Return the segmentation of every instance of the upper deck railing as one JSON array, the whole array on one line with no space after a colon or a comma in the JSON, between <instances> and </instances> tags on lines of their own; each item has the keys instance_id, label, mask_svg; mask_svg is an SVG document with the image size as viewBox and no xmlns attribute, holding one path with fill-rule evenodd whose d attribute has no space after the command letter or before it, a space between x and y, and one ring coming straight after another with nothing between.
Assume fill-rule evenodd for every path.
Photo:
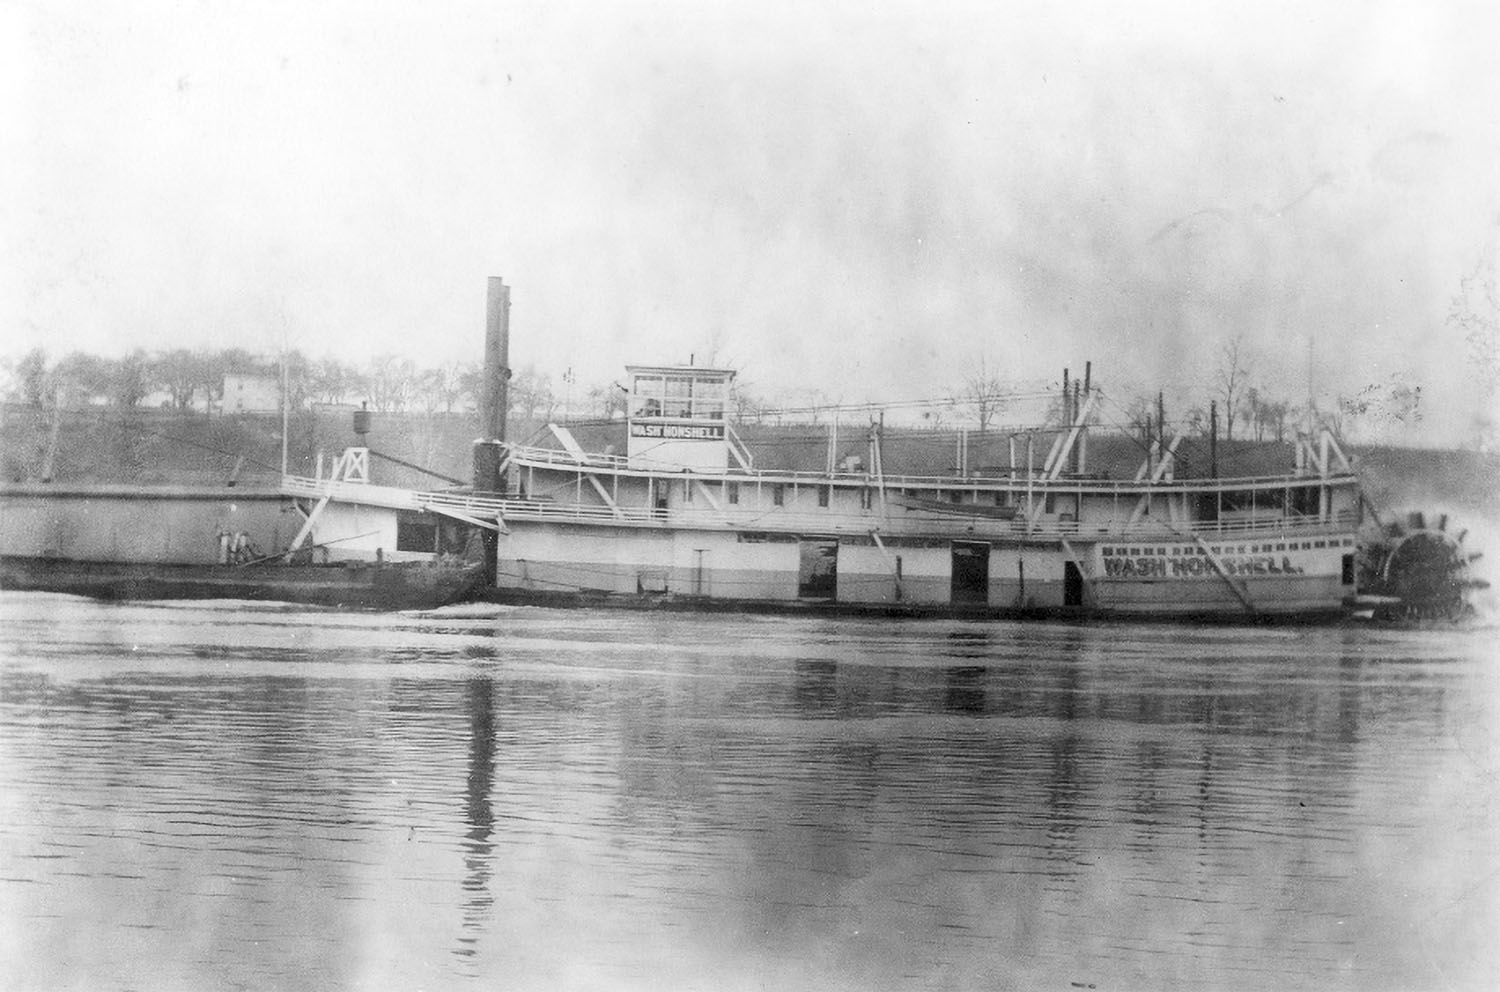
<instances>
[{"instance_id":1,"label":"upper deck railing","mask_svg":"<svg viewBox=\"0 0 1500 992\"><path fill-rule=\"evenodd\" d=\"M1024 472L1008 475L886 475L880 477L868 472L819 472L771 469L749 470L732 467L720 472L693 470L693 476L705 481L750 484L837 485L879 487L895 491L903 488L1021 492L1028 489L1038 492L1052 491L1104 495L1269 489L1322 483L1351 484L1358 480L1352 472L1327 476L1292 474L1164 480L1157 481L1066 477L1048 480L1036 471L1028 477ZM581 458L564 450L530 446L512 445L508 447L512 463L517 465L638 477L682 476L684 470L675 466L632 465L624 456L586 453Z\"/></svg>"},{"instance_id":2,"label":"upper deck railing","mask_svg":"<svg viewBox=\"0 0 1500 992\"><path fill-rule=\"evenodd\" d=\"M572 502L416 491L354 482L284 476L280 492L288 496L339 501L403 510L435 512L483 522L562 522L669 529L732 530L754 532L852 535L875 533L890 536L1039 540L1079 539L1094 540L1170 541L1191 535L1229 539L1276 535L1309 535L1350 530L1359 522L1354 510L1342 510L1322 518L1314 516L1268 516L1174 523L1147 518L1134 522L1043 519L1029 522L1021 516L1011 520L874 505L869 510L808 512L785 508L613 507Z\"/></svg>"}]
</instances>

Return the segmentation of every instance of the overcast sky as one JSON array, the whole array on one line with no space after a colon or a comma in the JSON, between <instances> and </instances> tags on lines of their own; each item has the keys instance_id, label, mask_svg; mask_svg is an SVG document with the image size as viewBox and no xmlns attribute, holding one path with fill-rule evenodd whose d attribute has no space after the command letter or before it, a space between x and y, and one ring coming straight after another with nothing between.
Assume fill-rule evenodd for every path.
<instances>
[{"instance_id":1,"label":"overcast sky","mask_svg":"<svg viewBox=\"0 0 1500 992\"><path fill-rule=\"evenodd\" d=\"M590 383L617 378L624 363L714 359L734 366L762 392L815 388L844 401L943 395L982 359L1023 380L1093 361L1096 378L1117 395L1160 386L1177 395L1210 378L1221 342L1238 333L1254 345L1258 379L1296 399L1306 394L1309 342L1320 395L1421 384L1425 420L1410 440L1460 440L1494 375L1447 317L1464 275L1495 263L1500 222L1500 22L1493 2L1148 4L704 4L34 3L0 0L0 88L8 121L0 133L0 322L7 352L234 346L272 353L282 344L355 362L390 351L432 364L480 356L486 276L503 275L513 288L512 360Z\"/></svg>"}]
</instances>

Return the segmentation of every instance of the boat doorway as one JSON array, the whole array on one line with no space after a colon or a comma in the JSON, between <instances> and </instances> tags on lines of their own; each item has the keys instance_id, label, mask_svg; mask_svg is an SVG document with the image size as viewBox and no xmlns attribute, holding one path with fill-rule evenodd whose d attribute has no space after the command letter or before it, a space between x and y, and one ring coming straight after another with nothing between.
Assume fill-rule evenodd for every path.
<instances>
[{"instance_id":1,"label":"boat doorway","mask_svg":"<svg viewBox=\"0 0 1500 992\"><path fill-rule=\"evenodd\" d=\"M954 542L951 551L951 580L950 601L954 604L987 604L988 598L990 545L986 543L972 543Z\"/></svg>"},{"instance_id":2,"label":"boat doorway","mask_svg":"<svg viewBox=\"0 0 1500 992\"><path fill-rule=\"evenodd\" d=\"M837 571L838 541L831 539L804 539L799 540L800 557L798 594L799 598L826 599L835 599L837 591Z\"/></svg>"},{"instance_id":3,"label":"boat doorway","mask_svg":"<svg viewBox=\"0 0 1500 992\"><path fill-rule=\"evenodd\" d=\"M1083 590L1084 586L1082 574L1076 562L1070 560L1064 562L1064 605L1074 607L1083 605Z\"/></svg>"}]
</instances>

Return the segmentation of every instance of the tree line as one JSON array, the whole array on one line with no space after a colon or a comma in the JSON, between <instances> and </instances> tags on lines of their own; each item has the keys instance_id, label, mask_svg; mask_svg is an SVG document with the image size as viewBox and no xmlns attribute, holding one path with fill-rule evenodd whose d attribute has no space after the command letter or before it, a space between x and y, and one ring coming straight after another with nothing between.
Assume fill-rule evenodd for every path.
<instances>
[{"instance_id":1,"label":"tree line","mask_svg":"<svg viewBox=\"0 0 1500 992\"><path fill-rule=\"evenodd\" d=\"M238 349L199 350L177 349L151 353L138 349L116 359L75 351L53 361L44 348L33 348L17 359L5 361L7 401L40 409L98 404L135 409L148 403L182 411L223 409L225 376L241 375L258 376L285 383L288 402L294 410L312 405L364 405L377 412L434 414L470 412L476 407L481 390L482 370L479 362L457 362L425 367L408 358L386 353L359 365L331 357L313 359L296 350L272 358ZM624 408L624 393L612 383L586 387L573 398L571 377L561 398L550 375L529 365L514 372L508 390L510 413L529 419L552 419L566 397L574 415L608 418Z\"/></svg>"},{"instance_id":2,"label":"tree line","mask_svg":"<svg viewBox=\"0 0 1500 992\"><path fill-rule=\"evenodd\" d=\"M410 358L385 353L358 364L331 357L313 359L296 350L272 358L235 348L211 350L174 349L152 353L138 349L116 359L75 351L53 361L43 348L33 348L17 359L0 362L5 373L4 399L41 409L102 404L123 408L157 405L184 411L223 409L225 376L254 374L285 383L290 407L362 405L376 412L430 414L472 413L481 394L482 366L474 361L422 367ZM1212 403L1221 438L1285 441L1310 417L1346 436L1368 425L1378 431L1422 419L1422 390L1396 376L1310 409L1308 401L1294 402L1259 375L1257 355L1241 336L1222 345L1215 367L1197 397L1171 397L1163 404L1155 393L1112 392L1117 414L1115 425L1148 437L1208 433ZM612 381L577 388L570 369L562 375L562 394L550 374L529 364L515 371L508 385L509 414L533 422L557 419L610 419L623 414L627 397L622 387ZM1022 387L1005 379L996 364L981 356L947 401L964 426L976 424L982 432L998 421L1009 397ZM757 395L736 380L728 398L730 419L754 423L804 418L821 406L838 406L819 394L795 409ZM1046 420L1059 423L1065 409L1054 382ZM942 429L943 411L923 415L926 426ZM1494 426L1485 423L1478 446L1488 445Z\"/></svg>"},{"instance_id":3,"label":"tree line","mask_svg":"<svg viewBox=\"0 0 1500 992\"><path fill-rule=\"evenodd\" d=\"M1176 433L1204 436L1215 428L1220 439L1287 442L1309 422L1329 427L1337 435L1390 432L1420 422L1424 415L1422 390L1399 374L1317 402L1310 397L1295 401L1288 397L1284 384L1266 378L1257 350L1241 335L1228 339L1218 350L1212 370L1195 394L1146 392L1137 388L1110 389L1108 395L1114 406L1113 416L1100 413L1093 422L1110 423L1148 439L1159 437L1167 444ZM992 361L981 355L951 399L985 430L1004 408L1005 396L1018 388L1004 379ZM1057 382L1046 387L1054 397L1047 407L1047 421L1059 423L1067 419Z\"/></svg>"}]
</instances>

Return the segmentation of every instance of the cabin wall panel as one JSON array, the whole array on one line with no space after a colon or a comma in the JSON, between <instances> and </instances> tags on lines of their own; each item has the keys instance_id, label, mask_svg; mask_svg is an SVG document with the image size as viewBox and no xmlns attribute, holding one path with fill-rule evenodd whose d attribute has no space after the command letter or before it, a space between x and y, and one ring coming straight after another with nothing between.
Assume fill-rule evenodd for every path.
<instances>
[{"instance_id":1,"label":"cabin wall panel","mask_svg":"<svg viewBox=\"0 0 1500 992\"><path fill-rule=\"evenodd\" d=\"M61 495L43 497L0 495L0 554L28 557L51 556L81 560L184 564L212 564L218 560L220 532L245 534L253 546L264 552L276 549L293 536L298 519L283 513L284 502L279 498L253 497L219 498L168 498L146 494L125 496Z\"/></svg>"},{"instance_id":2,"label":"cabin wall panel","mask_svg":"<svg viewBox=\"0 0 1500 992\"><path fill-rule=\"evenodd\" d=\"M991 553L989 576L989 603L998 606L1026 606L1047 607L1062 606L1064 602L1064 557L1061 549L1040 549L996 546Z\"/></svg>"},{"instance_id":3,"label":"cabin wall panel","mask_svg":"<svg viewBox=\"0 0 1500 992\"><path fill-rule=\"evenodd\" d=\"M1031 577L1030 564L1028 560L1027 577L1024 586L1013 575L1009 577L997 577L992 573L989 585L989 605L1002 608L1050 608L1063 606L1065 601L1064 584L1059 580L1035 580Z\"/></svg>"},{"instance_id":4,"label":"cabin wall panel","mask_svg":"<svg viewBox=\"0 0 1500 992\"><path fill-rule=\"evenodd\" d=\"M314 560L341 561L365 561L373 559L378 551L388 562L428 560L432 556L425 552L397 552L397 510L349 503L329 502L314 522ZM299 529L304 519L301 514L295 514L294 521Z\"/></svg>"},{"instance_id":5,"label":"cabin wall panel","mask_svg":"<svg viewBox=\"0 0 1500 992\"><path fill-rule=\"evenodd\" d=\"M893 556L872 545L860 545L840 544L838 555L837 601L847 603L889 603L898 601Z\"/></svg>"},{"instance_id":6,"label":"cabin wall panel","mask_svg":"<svg viewBox=\"0 0 1500 992\"><path fill-rule=\"evenodd\" d=\"M950 601L951 575L951 557L948 548L926 548L890 546L884 551L873 545L842 544L839 548L837 598L842 603L877 603L944 604ZM898 556L901 561L900 593L898 597L894 561Z\"/></svg>"},{"instance_id":7,"label":"cabin wall panel","mask_svg":"<svg viewBox=\"0 0 1500 992\"><path fill-rule=\"evenodd\" d=\"M661 592L739 599L796 599L799 558L797 544L781 542L743 543L732 533L526 525L500 537L497 583L502 587L561 592L577 588L620 593ZM703 552L700 570L698 552Z\"/></svg>"},{"instance_id":8,"label":"cabin wall panel","mask_svg":"<svg viewBox=\"0 0 1500 992\"><path fill-rule=\"evenodd\" d=\"M673 592L727 599L796 599L800 557L797 544L782 542L743 542L732 532L682 531L675 534L675 565L671 588Z\"/></svg>"}]
</instances>

